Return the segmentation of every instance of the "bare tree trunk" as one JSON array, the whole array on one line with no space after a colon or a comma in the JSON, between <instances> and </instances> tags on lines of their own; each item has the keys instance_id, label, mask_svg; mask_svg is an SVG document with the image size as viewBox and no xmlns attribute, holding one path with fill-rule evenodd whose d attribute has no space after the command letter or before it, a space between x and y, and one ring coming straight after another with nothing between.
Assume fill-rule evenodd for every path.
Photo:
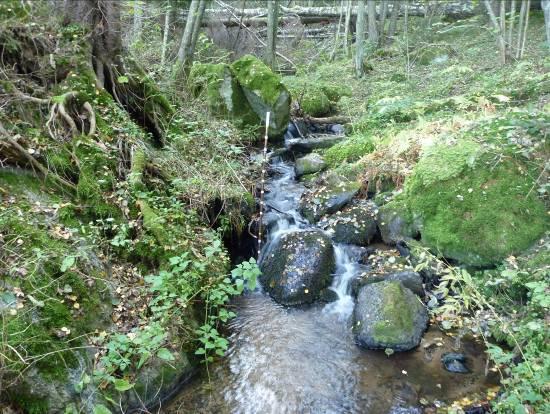
<instances>
[{"instance_id":1,"label":"bare tree trunk","mask_svg":"<svg viewBox=\"0 0 550 414\"><path fill-rule=\"evenodd\" d=\"M528 20L528 16L530 1L523 0L521 6L519 19L518 26L518 34L516 48L516 59L520 59L522 55L522 45L524 44L523 39L524 31L525 33L526 21Z\"/></svg>"},{"instance_id":2,"label":"bare tree trunk","mask_svg":"<svg viewBox=\"0 0 550 414\"><path fill-rule=\"evenodd\" d=\"M544 14L545 23L546 39L548 46L550 46L550 0L542 0L541 4Z\"/></svg>"},{"instance_id":3,"label":"bare tree trunk","mask_svg":"<svg viewBox=\"0 0 550 414\"><path fill-rule=\"evenodd\" d=\"M186 64L187 66L191 66L193 61L196 45L200 31L202 23L203 16L206 8L207 0L200 0L197 15L194 21L188 58Z\"/></svg>"},{"instance_id":4,"label":"bare tree trunk","mask_svg":"<svg viewBox=\"0 0 550 414\"><path fill-rule=\"evenodd\" d=\"M142 10L140 5L140 1L136 0L134 0L133 15L133 19L132 42L138 41L141 35L142 25Z\"/></svg>"},{"instance_id":5,"label":"bare tree trunk","mask_svg":"<svg viewBox=\"0 0 550 414\"><path fill-rule=\"evenodd\" d=\"M489 1L490 0L484 0L484 3L490 18L492 24L494 28L497 32L497 40L499 48L501 59L501 63L504 64L506 63L506 48L505 37L504 39L505 34L502 30L502 27L497 20L497 19ZM523 8L523 3L522 6Z\"/></svg>"},{"instance_id":6,"label":"bare tree trunk","mask_svg":"<svg viewBox=\"0 0 550 414\"><path fill-rule=\"evenodd\" d=\"M344 45L345 55L350 58L351 50L349 47L350 40L349 37L350 28L351 20L352 0L347 0L347 4L345 20L344 41Z\"/></svg>"},{"instance_id":7,"label":"bare tree trunk","mask_svg":"<svg viewBox=\"0 0 550 414\"><path fill-rule=\"evenodd\" d=\"M388 30L388 38L391 42L395 34L397 26L397 18L398 20L400 6L401 4L399 0L394 0L392 4L392 8L391 12L389 25Z\"/></svg>"},{"instance_id":8,"label":"bare tree trunk","mask_svg":"<svg viewBox=\"0 0 550 414\"><path fill-rule=\"evenodd\" d=\"M356 74L358 78L363 77L364 73L364 60L365 20L365 0L358 0L358 6L356 28L356 51L355 62Z\"/></svg>"},{"instance_id":9,"label":"bare tree trunk","mask_svg":"<svg viewBox=\"0 0 550 414\"><path fill-rule=\"evenodd\" d=\"M168 40L169 31L170 23L170 17L171 9L170 0L168 0L167 7L167 11L166 9L165 16L163 34L163 39L161 55L161 66L164 66L166 57L166 51Z\"/></svg>"},{"instance_id":10,"label":"bare tree trunk","mask_svg":"<svg viewBox=\"0 0 550 414\"><path fill-rule=\"evenodd\" d=\"M524 54L526 39L528 25L529 21L530 7L530 0L527 0L526 10L525 23L524 22L523 30L521 36L522 40L521 41L521 47L519 51L519 59L522 59Z\"/></svg>"},{"instance_id":11,"label":"bare tree trunk","mask_svg":"<svg viewBox=\"0 0 550 414\"><path fill-rule=\"evenodd\" d=\"M385 28L386 18L388 6L388 0L382 0L381 7L380 21L379 34L379 46L381 46L384 44L385 36Z\"/></svg>"},{"instance_id":12,"label":"bare tree trunk","mask_svg":"<svg viewBox=\"0 0 550 414\"><path fill-rule=\"evenodd\" d=\"M404 21L404 33L406 52L406 66L407 80L410 80L410 67L411 69L410 60L409 40L408 31L408 20L409 12L408 14L409 6L409 0L406 0L405 6Z\"/></svg>"},{"instance_id":13,"label":"bare tree trunk","mask_svg":"<svg viewBox=\"0 0 550 414\"><path fill-rule=\"evenodd\" d=\"M344 8L344 0L341 0L341 9L340 16L337 29L335 36L334 46L330 57L330 61L334 61L339 44L339 40L342 20Z\"/></svg>"},{"instance_id":14,"label":"bare tree trunk","mask_svg":"<svg viewBox=\"0 0 550 414\"><path fill-rule=\"evenodd\" d=\"M199 0L192 0L189 9L185 27L180 45L178 52L178 64L184 64L185 61L187 61L189 49L191 42L193 29L195 18L198 12Z\"/></svg>"},{"instance_id":15,"label":"bare tree trunk","mask_svg":"<svg viewBox=\"0 0 550 414\"><path fill-rule=\"evenodd\" d=\"M278 26L278 0L268 0L268 16L267 39L267 46L266 50L265 61L268 66L273 69L275 65L276 61L276 42Z\"/></svg>"},{"instance_id":16,"label":"bare tree trunk","mask_svg":"<svg viewBox=\"0 0 550 414\"><path fill-rule=\"evenodd\" d=\"M367 0L367 6L368 28L368 40L372 47L376 47L378 44L378 34L376 16L376 0Z\"/></svg>"},{"instance_id":17,"label":"bare tree trunk","mask_svg":"<svg viewBox=\"0 0 550 414\"><path fill-rule=\"evenodd\" d=\"M516 0L511 0L511 4L510 13L508 34L507 38L506 43L508 50L508 56L513 56L513 46L512 42L513 38L513 32L515 16L516 2Z\"/></svg>"}]
</instances>

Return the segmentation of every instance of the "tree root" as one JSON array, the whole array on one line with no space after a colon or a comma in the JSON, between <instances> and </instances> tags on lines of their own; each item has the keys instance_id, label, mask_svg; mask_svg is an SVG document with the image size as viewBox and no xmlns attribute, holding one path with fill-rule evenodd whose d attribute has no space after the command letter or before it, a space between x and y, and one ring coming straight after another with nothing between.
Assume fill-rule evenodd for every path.
<instances>
[{"instance_id":1,"label":"tree root","mask_svg":"<svg viewBox=\"0 0 550 414\"><path fill-rule=\"evenodd\" d=\"M46 127L51 138L56 140L57 136L55 129L55 121L60 120L68 126L72 138L79 134L84 134L91 137L96 131L96 120L95 113L91 104L86 101L81 108L86 115L81 115L77 109L75 111L80 119L87 119L89 123L88 133L84 132L84 125L79 129L69 110L78 97L78 93L73 91L56 97L46 99L44 98L39 98L27 95L14 88L14 93L17 99L40 104L53 104L50 109L49 117L46 123Z\"/></svg>"},{"instance_id":2,"label":"tree root","mask_svg":"<svg viewBox=\"0 0 550 414\"><path fill-rule=\"evenodd\" d=\"M58 184L65 188L76 191L76 186L72 183L55 174L50 171L45 167L37 160L22 146L21 146L17 140L21 136L17 135L13 137L8 133L0 123L0 135L9 143L11 147L15 149L41 174L45 177L50 177Z\"/></svg>"}]
</instances>

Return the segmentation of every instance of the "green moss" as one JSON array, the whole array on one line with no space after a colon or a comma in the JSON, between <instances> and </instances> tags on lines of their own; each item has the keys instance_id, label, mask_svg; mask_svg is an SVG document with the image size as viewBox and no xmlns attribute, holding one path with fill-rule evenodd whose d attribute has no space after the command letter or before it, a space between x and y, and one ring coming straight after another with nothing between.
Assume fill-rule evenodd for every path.
<instances>
[{"instance_id":1,"label":"green moss","mask_svg":"<svg viewBox=\"0 0 550 414\"><path fill-rule=\"evenodd\" d=\"M400 282L382 282L384 285L382 295L385 301L381 312L383 320L376 323L373 328L373 336L377 343L392 343L396 342L396 338L400 338L404 333L411 332L414 328L413 314L407 305L409 302L405 296L404 288Z\"/></svg>"},{"instance_id":2,"label":"green moss","mask_svg":"<svg viewBox=\"0 0 550 414\"><path fill-rule=\"evenodd\" d=\"M135 150L132 156L131 166L130 173L128 177L128 181L130 186L133 190L143 190L145 187L143 181L143 173L146 165L147 159L145 151L141 148Z\"/></svg>"},{"instance_id":3,"label":"green moss","mask_svg":"<svg viewBox=\"0 0 550 414\"><path fill-rule=\"evenodd\" d=\"M276 105L281 93L285 91L284 87L279 76L272 72L270 68L257 58L251 55L245 55L232 64L231 68L239 84L249 90L253 91L261 97L263 101L272 106Z\"/></svg>"},{"instance_id":4,"label":"green moss","mask_svg":"<svg viewBox=\"0 0 550 414\"><path fill-rule=\"evenodd\" d=\"M216 114L229 117L238 127L255 126L260 126L260 119L250 106L239 84L227 64L195 64L191 69L189 80L190 88L196 96L203 91L206 93L206 97L209 108Z\"/></svg>"},{"instance_id":5,"label":"green moss","mask_svg":"<svg viewBox=\"0 0 550 414\"><path fill-rule=\"evenodd\" d=\"M466 142L453 148L437 147L426 157L422 158L415 168L412 176L406 182L406 200L411 211L422 219L422 241L435 251L468 265L483 266L494 264L510 254L516 254L529 247L548 225L545 206L531 190L534 184L532 179L521 171L521 165L509 160L498 162L488 154L480 157L477 145ZM478 158L476 164L472 164L474 158Z\"/></svg>"},{"instance_id":6,"label":"green moss","mask_svg":"<svg viewBox=\"0 0 550 414\"><path fill-rule=\"evenodd\" d=\"M353 162L358 160L365 155L374 151L375 147L374 143L371 137L365 134L356 134L351 136L347 139L335 145L324 152L324 157L329 167L334 167L345 161L349 162Z\"/></svg>"},{"instance_id":7,"label":"green moss","mask_svg":"<svg viewBox=\"0 0 550 414\"><path fill-rule=\"evenodd\" d=\"M316 117L326 115L331 112L331 101L320 84L311 82L293 77L286 77L283 81L288 88L291 94L293 100L299 104L300 108L305 114ZM331 92L336 93L333 89L327 88Z\"/></svg>"}]
</instances>

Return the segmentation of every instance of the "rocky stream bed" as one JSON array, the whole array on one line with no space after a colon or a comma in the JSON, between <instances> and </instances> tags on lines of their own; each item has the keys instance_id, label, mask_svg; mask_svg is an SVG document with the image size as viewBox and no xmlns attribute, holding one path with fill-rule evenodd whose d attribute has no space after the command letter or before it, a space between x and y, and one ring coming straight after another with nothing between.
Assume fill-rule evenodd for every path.
<instances>
[{"instance_id":1,"label":"rocky stream bed","mask_svg":"<svg viewBox=\"0 0 550 414\"><path fill-rule=\"evenodd\" d=\"M488 368L481 340L457 332L444 333L430 323L426 303L425 288L432 282L413 270L405 242L390 246L381 242L379 208L370 200L358 199L359 185L331 172L323 173L324 165L322 158L310 150L338 142L343 136L328 135L303 138L287 136L286 148L273 151L270 157L270 176L266 188L264 224L268 230L267 240L260 254L262 273L260 288L241 297L234 303L238 316L230 325L230 348L225 358L186 386L165 412L172 413L400 413L434 412L457 401L470 413L485 412L476 402L485 400L497 381ZM308 178L311 173L317 173L317 179Z\"/></svg>"}]
</instances>

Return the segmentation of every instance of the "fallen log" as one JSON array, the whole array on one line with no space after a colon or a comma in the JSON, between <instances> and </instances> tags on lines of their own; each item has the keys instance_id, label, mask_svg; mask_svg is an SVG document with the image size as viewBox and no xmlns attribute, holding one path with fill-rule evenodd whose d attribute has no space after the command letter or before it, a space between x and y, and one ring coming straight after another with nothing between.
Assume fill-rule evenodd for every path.
<instances>
[{"instance_id":1,"label":"fallen log","mask_svg":"<svg viewBox=\"0 0 550 414\"><path fill-rule=\"evenodd\" d=\"M337 116L325 117L317 117L305 116L302 118L296 118L295 121L302 121L312 123L325 125L328 124L345 124L351 122L351 118L346 116L336 115Z\"/></svg>"},{"instance_id":2,"label":"fallen log","mask_svg":"<svg viewBox=\"0 0 550 414\"><path fill-rule=\"evenodd\" d=\"M225 9L206 9L203 24L208 25L222 24L228 26L233 26L241 24L250 26L267 24L267 9L263 8L252 8L240 9L232 6L226 3L223 3ZM308 24L324 22L333 22L338 20L340 15L340 7L303 7L299 6L287 7L282 6L280 9L280 22L284 23L289 22L293 19L299 19L302 24ZM440 5L440 13L448 18L455 19L470 17L474 15L474 5L472 0L454 0ZM421 2L415 1L406 6L402 5L399 14L403 16L407 7L409 16L425 16L427 12L425 5ZM351 16L357 16L357 7L353 7L351 11ZM393 5L387 6L387 13L390 14ZM231 10L232 17L227 15L227 10ZM238 17L240 22L236 22L234 17ZM377 15L381 11L378 6Z\"/></svg>"}]
</instances>

